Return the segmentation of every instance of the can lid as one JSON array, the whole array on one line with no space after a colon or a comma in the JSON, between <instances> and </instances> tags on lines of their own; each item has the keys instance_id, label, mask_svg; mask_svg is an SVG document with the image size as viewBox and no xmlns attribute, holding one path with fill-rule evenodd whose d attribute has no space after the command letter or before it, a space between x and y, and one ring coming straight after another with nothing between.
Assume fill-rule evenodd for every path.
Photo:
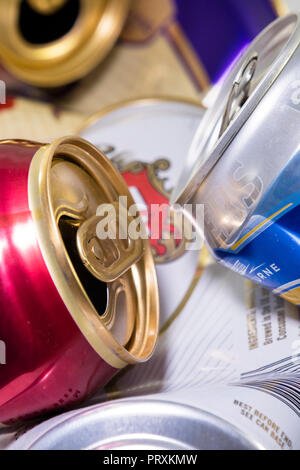
<instances>
[{"instance_id":1,"label":"can lid","mask_svg":"<svg viewBox=\"0 0 300 470\"><path fill-rule=\"evenodd\" d=\"M28 0L28 3L30 7L39 13L42 14L46 15L55 13L67 3L67 0Z\"/></svg>"},{"instance_id":2,"label":"can lid","mask_svg":"<svg viewBox=\"0 0 300 470\"><path fill-rule=\"evenodd\" d=\"M259 444L244 434L232 424L212 414L194 407L164 400L151 398L141 399L132 398L120 400L110 403L97 405L68 413L52 419L34 428L11 445L9 449L37 450L41 449L48 450L80 449L85 450L257 450L262 448Z\"/></svg>"},{"instance_id":3,"label":"can lid","mask_svg":"<svg viewBox=\"0 0 300 470\"><path fill-rule=\"evenodd\" d=\"M180 176L173 193L171 202L183 204L189 201L197 199L197 190L218 161L279 75L299 45L300 33L299 14L290 14L275 21L262 31L246 50L242 54L228 71L214 98L213 103L206 113L197 131L189 151L184 171Z\"/></svg>"},{"instance_id":4,"label":"can lid","mask_svg":"<svg viewBox=\"0 0 300 470\"><path fill-rule=\"evenodd\" d=\"M0 0L0 55L3 63L9 71L25 82L42 87L55 87L62 86L75 81L85 75L104 58L118 38L127 16L131 0L56 0L52 1L42 0Z\"/></svg>"},{"instance_id":5,"label":"can lid","mask_svg":"<svg viewBox=\"0 0 300 470\"><path fill-rule=\"evenodd\" d=\"M106 362L117 368L122 367L129 363L143 362L151 356L157 340L159 314L157 282L154 263L148 239L133 236L139 231L137 224L142 229L142 222L138 213L135 218L129 215L129 209L134 205L134 201L124 180L109 160L97 149L83 139L70 137L61 139L49 145L41 147L33 158L29 173L29 203L36 226L38 239L44 259L57 288L65 304L82 332L90 343Z\"/></svg>"}]
</instances>

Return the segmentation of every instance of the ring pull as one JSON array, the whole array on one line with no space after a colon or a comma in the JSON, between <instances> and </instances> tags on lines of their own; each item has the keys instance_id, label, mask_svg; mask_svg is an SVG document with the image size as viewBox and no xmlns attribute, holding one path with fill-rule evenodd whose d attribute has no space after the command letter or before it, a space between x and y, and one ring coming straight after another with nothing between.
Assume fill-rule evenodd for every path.
<instances>
[{"instance_id":1,"label":"ring pull","mask_svg":"<svg viewBox=\"0 0 300 470\"><path fill-rule=\"evenodd\" d=\"M58 222L62 217L68 217L68 218L80 221L84 220L84 213L88 210L89 202L87 196L84 196L80 202L76 203L72 203L63 199L55 201L57 204L55 212L55 218Z\"/></svg>"},{"instance_id":2,"label":"ring pull","mask_svg":"<svg viewBox=\"0 0 300 470\"><path fill-rule=\"evenodd\" d=\"M90 218L81 225L77 233L77 247L82 261L86 268L97 278L103 282L110 283L116 280L122 276L135 264L140 260L144 253L144 244L142 238L134 239L128 234L127 228L131 222L136 220L129 216L127 210L121 205L114 203L109 206L114 210L106 216L100 215L96 215ZM105 223L105 227L108 227L108 231L103 234L101 228L101 222Z\"/></svg>"},{"instance_id":3,"label":"ring pull","mask_svg":"<svg viewBox=\"0 0 300 470\"><path fill-rule=\"evenodd\" d=\"M255 51L245 62L241 68L235 79L230 92L223 117L219 137L221 137L249 97L251 84L256 70L258 58L258 55Z\"/></svg>"}]
</instances>

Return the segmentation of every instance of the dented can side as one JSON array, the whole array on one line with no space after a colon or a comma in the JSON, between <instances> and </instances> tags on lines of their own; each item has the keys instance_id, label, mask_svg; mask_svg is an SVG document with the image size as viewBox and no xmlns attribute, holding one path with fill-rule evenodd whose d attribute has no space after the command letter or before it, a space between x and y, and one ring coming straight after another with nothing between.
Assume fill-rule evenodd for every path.
<instances>
[{"instance_id":1,"label":"dented can side","mask_svg":"<svg viewBox=\"0 0 300 470\"><path fill-rule=\"evenodd\" d=\"M156 342L158 323L158 297L154 264L148 239L144 241L143 258L131 260L132 266L124 275L121 267L119 280L107 284L93 277L82 263L76 249L65 235L65 227L68 226L67 234L84 221L83 213L88 219L93 215L94 205L82 207L82 199L86 200L104 192L99 186L101 179L111 187L111 194L107 196L108 201L115 199L117 190L126 195L127 188L120 175L99 151L82 139L64 138L48 146L24 141L2 141L0 145L0 175L1 179L0 226L1 283L0 290L0 338L5 346L5 364L1 364L0 391L0 422L6 425L73 405L106 384L118 370L130 363L142 362L150 358ZM128 336L121 340L116 331L122 322L120 308L116 301L118 293L123 288L127 309L124 321ZM88 181L89 196L84 196L85 185ZM91 284L94 295L90 296L87 285ZM78 207L73 202L79 194ZM76 219L77 211L82 212L81 218ZM120 282L117 292L114 282ZM102 310L96 309L102 301ZM131 268L136 276L132 279ZM76 218L65 218L71 214Z\"/></svg>"}]
</instances>

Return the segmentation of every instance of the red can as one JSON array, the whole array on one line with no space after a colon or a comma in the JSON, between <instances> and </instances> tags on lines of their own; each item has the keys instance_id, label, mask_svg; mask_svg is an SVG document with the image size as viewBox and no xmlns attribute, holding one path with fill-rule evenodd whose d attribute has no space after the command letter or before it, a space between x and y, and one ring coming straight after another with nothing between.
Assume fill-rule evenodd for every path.
<instances>
[{"instance_id":1,"label":"red can","mask_svg":"<svg viewBox=\"0 0 300 470\"><path fill-rule=\"evenodd\" d=\"M128 365L145 361L151 356L157 339L159 311L157 282L149 240L122 239L118 230L116 239L99 240L94 230L101 217L95 214L102 203L110 204L119 209L119 196L126 196L130 207L134 202L124 181L118 172L102 153L81 138L65 138L48 145L25 141L0 141L0 340L2 347L2 362L0 359L0 423L6 425L73 405L106 384L118 370ZM127 211L126 222L131 222Z\"/></svg>"}]
</instances>

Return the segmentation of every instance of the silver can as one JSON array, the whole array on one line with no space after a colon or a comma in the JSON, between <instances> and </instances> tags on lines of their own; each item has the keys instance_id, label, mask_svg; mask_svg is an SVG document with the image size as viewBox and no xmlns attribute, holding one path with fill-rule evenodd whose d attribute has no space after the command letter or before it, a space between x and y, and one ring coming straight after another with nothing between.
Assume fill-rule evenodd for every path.
<instances>
[{"instance_id":1,"label":"silver can","mask_svg":"<svg viewBox=\"0 0 300 470\"><path fill-rule=\"evenodd\" d=\"M299 71L300 49L300 18L298 14L291 14L274 22L259 35L244 53L224 80L214 102L201 123L191 147L184 171L173 194L173 202L203 204L205 208L204 227L204 236L214 255L224 265L279 295L300 306L300 252L299 248L300 236L299 216L300 208L300 155L299 151L300 133L300 75Z\"/></svg>"},{"instance_id":2,"label":"silver can","mask_svg":"<svg viewBox=\"0 0 300 470\"><path fill-rule=\"evenodd\" d=\"M10 446L8 450L145 450L252 450L260 448L257 444L251 441L236 428L229 423L211 414L194 407L167 401L157 396L140 399L131 399L119 400L111 404L103 404L64 414L38 426L21 437Z\"/></svg>"}]
</instances>

